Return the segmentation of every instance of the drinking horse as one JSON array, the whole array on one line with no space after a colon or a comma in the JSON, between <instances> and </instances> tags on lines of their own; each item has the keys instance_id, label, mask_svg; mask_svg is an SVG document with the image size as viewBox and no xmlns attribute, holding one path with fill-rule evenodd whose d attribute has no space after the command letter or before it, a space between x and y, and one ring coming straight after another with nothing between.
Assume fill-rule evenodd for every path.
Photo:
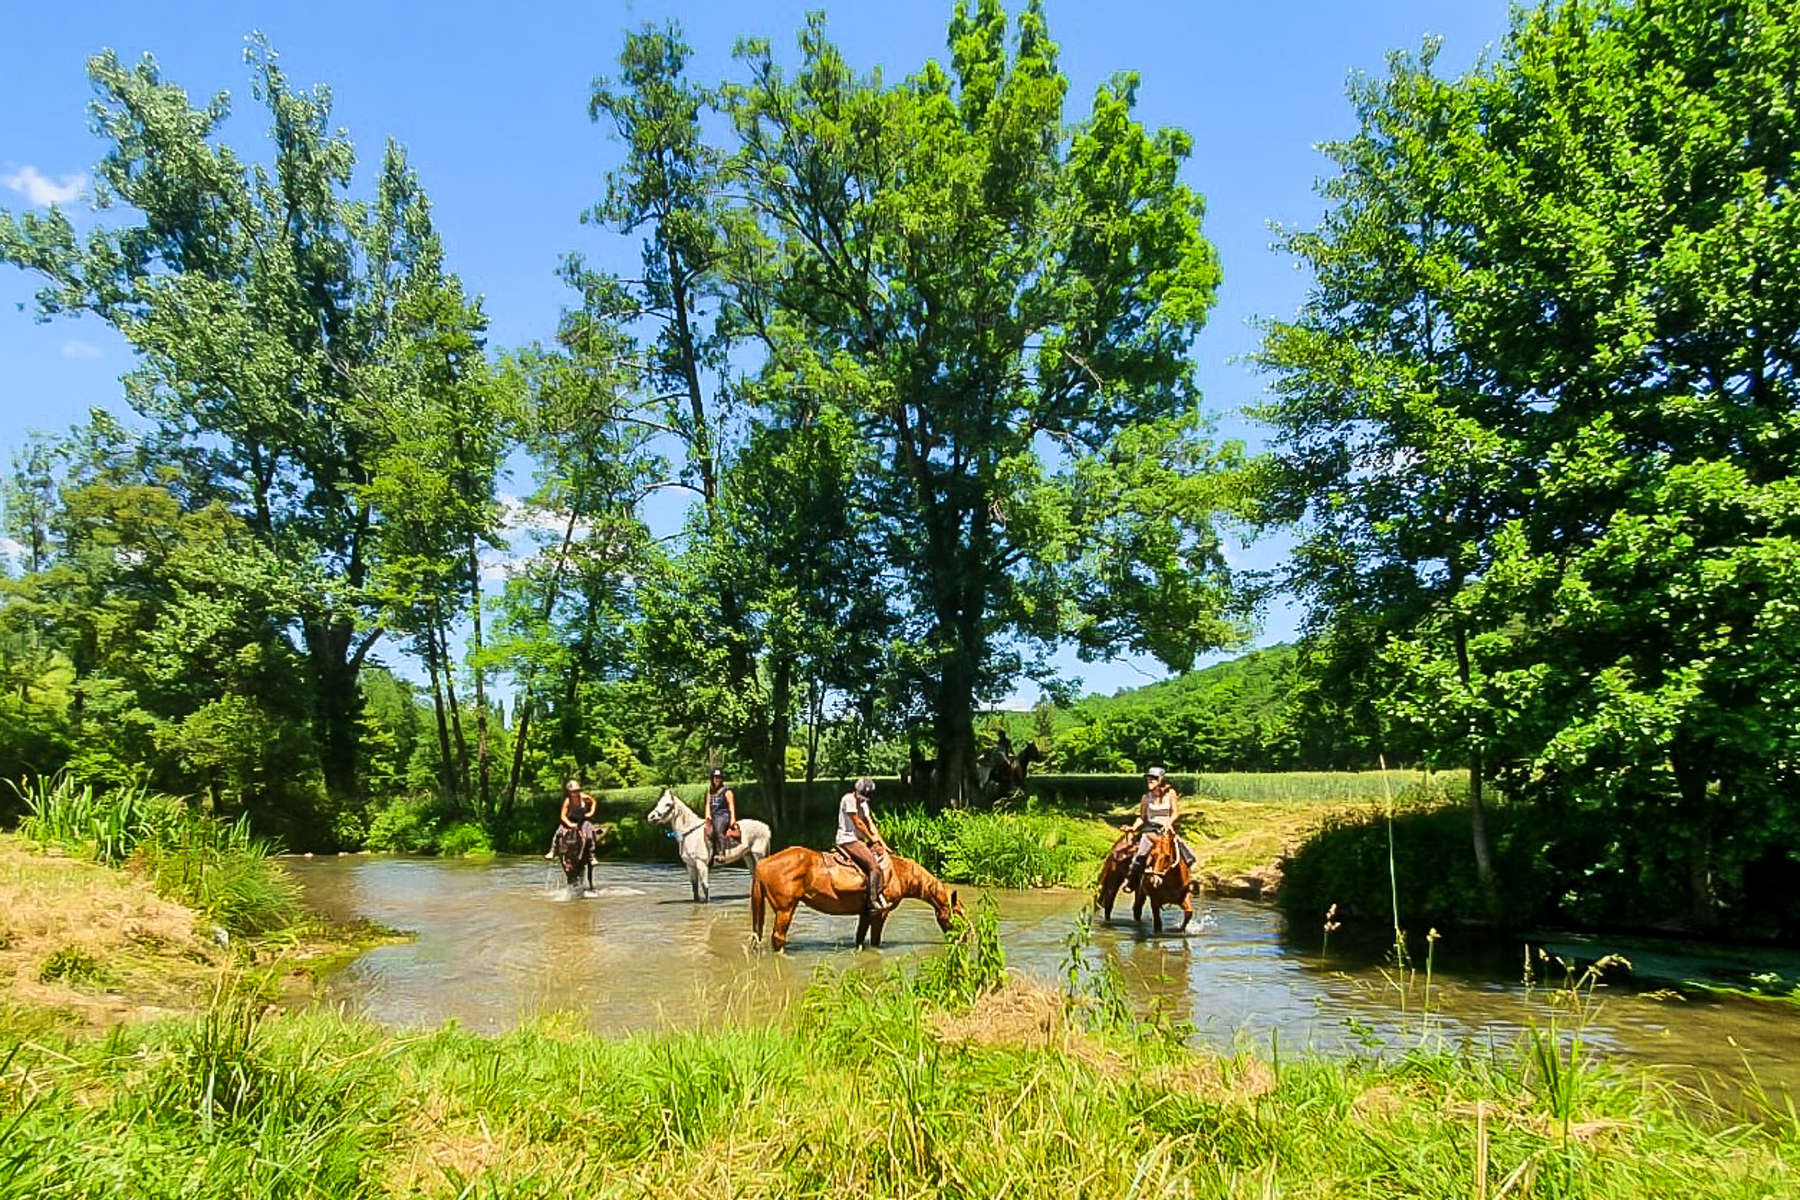
<instances>
[{"instance_id":1,"label":"drinking horse","mask_svg":"<svg viewBox=\"0 0 1800 1200\"><path fill-rule=\"evenodd\" d=\"M824 914L860 917L855 942L860 949L866 936L872 946L879 947L885 920L902 898L920 899L933 907L940 928L948 932L953 917L964 912L957 894L915 861L892 854L884 863L886 909L876 913L867 910L867 878L860 867L817 851L796 845L764 859L755 868L750 897L753 932L758 939L762 937L766 908L773 908L772 948L779 952L786 946L788 930L797 906L802 903Z\"/></svg>"}]
</instances>

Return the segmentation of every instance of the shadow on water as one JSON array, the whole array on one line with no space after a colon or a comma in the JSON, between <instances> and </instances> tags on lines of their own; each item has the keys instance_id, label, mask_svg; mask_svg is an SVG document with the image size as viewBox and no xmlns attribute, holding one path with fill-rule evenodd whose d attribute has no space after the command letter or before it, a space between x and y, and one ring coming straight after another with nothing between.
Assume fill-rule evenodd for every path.
<instances>
[{"instance_id":1,"label":"shadow on water","mask_svg":"<svg viewBox=\"0 0 1800 1200\"><path fill-rule=\"evenodd\" d=\"M857 953L853 921L799 910L784 957L751 942L744 873L734 867L715 874L712 904L692 904L686 873L676 866L603 862L596 870L596 897L569 899L558 871L535 859L488 861L347 857L289 861L312 906L335 919L366 918L415 933L414 941L372 949L326 981L326 997L392 1027L430 1026L450 1019L482 1032L500 1032L537 1015L573 1011L602 1033L679 1026L773 1014L802 989L814 968L877 970L942 944L929 907L908 901L889 920L884 951ZM1212 900L1202 905L1189 934L1153 936L1116 912L1112 925L1096 924L1086 955L1091 963L1114 962L1131 990L1211 1045L1359 1053L1429 1044L1505 1048L1533 1027L1574 1027L1565 994L1520 985L1521 960L1451 952L1441 943L1427 1001L1422 961L1411 975L1342 955L1327 963L1284 939L1282 917L1270 908L1242 901ZM1602 987L1593 992L1582 1035L1587 1044L1707 1079L1741 1078L1747 1061L1764 1086L1800 1090L1800 1009L1785 1004ZM1088 900L1083 892L1049 890L994 893L1009 965L1048 981L1062 979L1075 917Z\"/></svg>"}]
</instances>

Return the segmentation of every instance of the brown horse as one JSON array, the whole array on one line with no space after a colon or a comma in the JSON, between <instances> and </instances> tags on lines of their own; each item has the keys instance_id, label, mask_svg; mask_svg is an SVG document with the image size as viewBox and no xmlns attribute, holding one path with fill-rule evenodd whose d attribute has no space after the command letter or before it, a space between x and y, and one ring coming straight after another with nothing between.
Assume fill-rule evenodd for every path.
<instances>
[{"instance_id":1,"label":"brown horse","mask_svg":"<svg viewBox=\"0 0 1800 1200\"><path fill-rule=\"evenodd\" d=\"M1193 915L1191 874L1172 831L1166 831L1153 841L1133 903L1133 921L1139 923L1147 899L1151 905L1155 933L1163 932L1161 908L1166 905L1180 905L1184 915L1178 931L1185 931ZM1100 871L1097 902L1109 922L1118 892L1127 879L1137 836L1126 830L1109 851Z\"/></svg>"},{"instance_id":2,"label":"brown horse","mask_svg":"<svg viewBox=\"0 0 1800 1200\"><path fill-rule=\"evenodd\" d=\"M860 949L867 935L872 946L880 947L883 925L895 905L903 898L921 899L933 906L940 928L949 930L952 916L964 912L957 895L917 862L893 854L885 865L885 896L889 906L878 914L866 910L866 880L862 870L805 847L794 846L763 859L755 866L750 897L753 932L759 940L762 936L766 905L775 911L770 945L778 952L784 948L793 914L800 902L827 915L859 915L856 944Z\"/></svg>"}]
</instances>

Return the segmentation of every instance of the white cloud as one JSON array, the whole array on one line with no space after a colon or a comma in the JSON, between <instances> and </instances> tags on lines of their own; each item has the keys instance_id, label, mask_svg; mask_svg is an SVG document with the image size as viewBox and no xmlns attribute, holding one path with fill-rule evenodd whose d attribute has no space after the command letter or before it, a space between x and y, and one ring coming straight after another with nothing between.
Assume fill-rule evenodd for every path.
<instances>
[{"instance_id":1,"label":"white cloud","mask_svg":"<svg viewBox=\"0 0 1800 1200\"><path fill-rule=\"evenodd\" d=\"M12 190L23 194L31 205L44 206L70 203L77 198L86 182L86 177L79 173L62 176L55 180L45 176L34 166L27 164L13 172L0 176L0 182Z\"/></svg>"},{"instance_id":2,"label":"white cloud","mask_svg":"<svg viewBox=\"0 0 1800 1200\"><path fill-rule=\"evenodd\" d=\"M76 339L72 339L64 342L61 347L61 353L64 358L71 359L96 359L101 357L101 350L92 344Z\"/></svg>"}]
</instances>

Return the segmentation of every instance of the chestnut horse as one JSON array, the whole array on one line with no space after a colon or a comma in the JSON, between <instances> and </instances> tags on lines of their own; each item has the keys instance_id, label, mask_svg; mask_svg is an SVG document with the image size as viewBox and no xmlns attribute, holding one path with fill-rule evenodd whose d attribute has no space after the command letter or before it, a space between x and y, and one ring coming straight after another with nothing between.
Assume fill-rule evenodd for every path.
<instances>
[{"instance_id":1,"label":"chestnut horse","mask_svg":"<svg viewBox=\"0 0 1800 1200\"><path fill-rule=\"evenodd\" d=\"M800 903L830 915L858 915L856 946L862 947L866 935L873 947L880 947L884 923L901 898L921 899L932 906L941 929L948 931L953 916L964 912L957 895L917 862L893 854L884 862L886 909L876 914L866 910L866 879L860 867L842 864L832 856L795 845L761 860L754 868L750 897L752 928L759 941L762 936L766 905L775 911L770 945L778 952L784 948L793 914Z\"/></svg>"},{"instance_id":2,"label":"chestnut horse","mask_svg":"<svg viewBox=\"0 0 1800 1200\"><path fill-rule=\"evenodd\" d=\"M1183 912L1183 920L1178 931L1185 931L1193 915L1191 895L1192 877L1172 830L1167 830L1153 841L1133 904L1133 921L1139 923L1147 899L1151 905L1155 933L1163 932L1161 908L1166 905L1179 905ZM1103 862L1099 877L1097 902L1109 922L1118 892L1127 879L1138 836L1126 831L1114 845Z\"/></svg>"}]
</instances>

